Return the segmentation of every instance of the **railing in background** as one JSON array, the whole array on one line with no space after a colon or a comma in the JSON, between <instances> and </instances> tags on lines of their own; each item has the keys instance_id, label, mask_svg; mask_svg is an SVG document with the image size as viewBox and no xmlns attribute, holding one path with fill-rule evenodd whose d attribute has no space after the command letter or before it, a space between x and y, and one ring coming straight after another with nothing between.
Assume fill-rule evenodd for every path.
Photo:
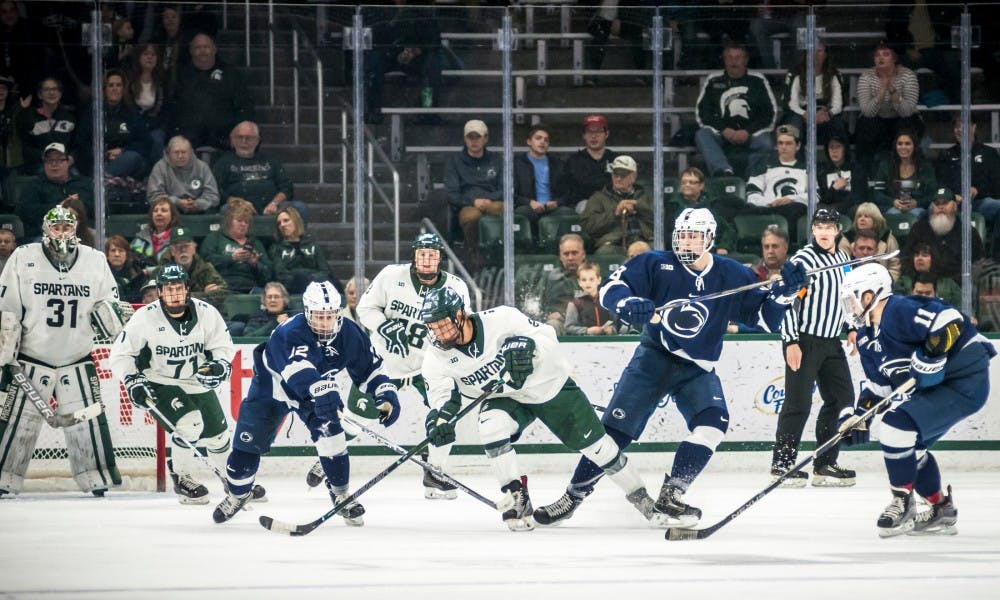
<instances>
[{"instance_id":1,"label":"railing in background","mask_svg":"<svg viewBox=\"0 0 1000 600\"><path fill-rule=\"evenodd\" d=\"M465 267L454 251L447 242L447 236L442 235L430 219L424 217L421 221L421 225L424 229L437 235L441 240L445 255L452 261L454 271L466 282L472 294L475 305L474 309L476 312L483 310L483 298L482 291L477 284L475 280Z\"/></svg>"}]
</instances>

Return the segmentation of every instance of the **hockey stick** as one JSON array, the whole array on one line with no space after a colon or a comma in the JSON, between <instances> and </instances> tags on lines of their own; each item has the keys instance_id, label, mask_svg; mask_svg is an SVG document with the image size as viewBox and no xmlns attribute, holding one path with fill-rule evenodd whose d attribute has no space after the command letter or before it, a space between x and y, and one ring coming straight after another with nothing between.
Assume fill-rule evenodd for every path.
<instances>
[{"instance_id":1,"label":"hockey stick","mask_svg":"<svg viewBox=\"0 0 1000 600\"><path fill-rule=\"evenodd\" d=\"M463 484L438 468L415 455L408 458L409 460L434 473L434 475L456 487L495 510L508 510L510 506L499 507L496 503ZM380 444L402 455L407 454L407 450L358 421L347 415L342 415L341 420L360 429Z\"/></svg>"},{"instance_id":2,"label":"hockey stick","mask_svg":"<svg viewBox=\"0 0 1000 600\"><path fill-rule=\"evenodd\" d=\"M800 471L814 461L817 456L831 449L848 433L860 424L865 422L884 406L901 396L907 394L915 385L914 379L909 378L891 393L866 411L850 424L845 423L845 428L819 447L809 456L801 461L720 521L708 527L700 529L678 528L669 528L665 534L665 539L673 541L684 540L705 539L736 518L750 507L779 486L793 474Z\"/></svg>"},{"instance_id":3,"label":"hockey stick","mask_svg":"<svg viewBox=\"0 0 1000 600\"><path fill-rule=\"evenodd\" d=\"M155 402L148 405L149 410L155 414L160 420L162 424L169 428L169 433L172 440L180 446L191 450L194 456L198 458L204 465L207 465L223 484L225 490L229 490L229 485L226 476L210 461L197 450L196 446L176 433L176 426L156 407Z\"/></svg>"},{"instance_id":4,"label":"hockey stick","mask_svg":"<svg viewBox=\"0 0 1000 600\"><path fill-rule=\"evenodd\" d=\"M57 414L51 407L40 395L19 364L15 362L8 365L14 381L25 396L35 407L52 428L63 428L90 420L98 416L103 411L103 407L99 400L70 414Z\"/></svg>"},{"instance_id":5,"label":"hockey stick","mask_svg":"<svg viewBox=\"0 0 1000 600\"><path fill-rule=\"evenodd\" d=\"M259 516L259 522L265 528L275 532L292 536L304 536L311 532L338 513L342 509L371 488L412 457L428 446L431 438L426 438L410 450L353 492L320 517L308 523L299 525L276 520L267 516ZM467 414L478 407L503 384L501 379L488 385L486 390L472 402L455 415L450 423L456 423Z\"/></svg>"}]
</instances>

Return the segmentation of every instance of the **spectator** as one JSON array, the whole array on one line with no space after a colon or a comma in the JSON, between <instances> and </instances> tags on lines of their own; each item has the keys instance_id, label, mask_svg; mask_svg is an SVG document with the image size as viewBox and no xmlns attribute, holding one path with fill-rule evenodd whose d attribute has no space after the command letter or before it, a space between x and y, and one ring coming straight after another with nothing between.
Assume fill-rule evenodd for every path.
<instances>
[{"instance_id":1,"label":"spectator","mask_svg":"<svg viewBox=\"0 0 1000 600\"><path fill-rule=\"evenodd\" d=\"M587 262L580 265L577 271L577 282L582 294L569 302L566 308L565 327L565 335L615 335L616 329L614 319L598 301L598 293L601 281L601 269L599 264Z\"/></svg>"},{"instance_id":2,"label":"spectator","mask_svg":"<svg viewBox=\"0 0 1000 600\"><path fill-rule=\"evenodd\" d=\"M756 14L749 22L749 33L761 68L768 69L775 69L781 65L776 62L772 49L772 36L778 34L786 34L794 41L797 29L805 27L805 19L808 3L801 0L769 0L765 2L755 2L746 4L758 4Z\"/></svg>"},{"instance_id":3,"label":"spectator","mask_svg":"<svg viewBox=\"0 0 1000 600\"><path fill-rule=\"evenodd\" d=\"M182 214L200 214L219 206L219 195L217 183L208 165L194 155L194 151L190 141L182 136L176 136L170 139L165 156L154 165L147 184L147 197L150 201L165 196L169 198Z\"/></svg>"},{"instance_id":4,"label":"spectator","mask_svg":"<svg viewBox=\"0 0 1000 600\"><path fill-rule=\"evenodd\" d=\"M286 206L294 206L301 215L308 215L308 209L304 202L293 200L293 182L286 174L282 165L275 159L260 151L260 132L256 122L244 121L235 126L229 136L232 149L221 156L213 166L213 173L221 194L221 198L239 197L250 201L258 215L273 215Z\"/></svg>"},{"instance_id":5,"label":"spectator","mask_svg":"<svg viewBox=\"0 0 1000 600\"><path fill-rule=\"evenodd\" d=\"M41 223L47 211L69 197L75 196L82 201L89 216L93 209L94 203L92 180L88 177L72 174L71 170L74 160L62 143L54 142L45 147L44 155L43 176L32 180L25 186L17 200L16 212L23 222L25 229L25 239L34 240L41 235Z\"/></svg>"},{"instance_id":6,"label":"spectator","mask_svg":"<svg viewBox=\"0 0 1000 600\"><path fill-rule=\"evenodd\" d=\"M9 229L4 229L0 228L0 273L2 273L8 259L17 246L17 240L13 232Z\"/></svg>"},{"instance_id":7,"label":"spectator","mask_svg":"<svg viewBox=\"0 0 1000 600\"><path fill-rule=\"evenodd\" d=\"M141 293L141 298L140 303L144 305L149 304L159 299L158 290L156 284L155 279L151 279L143 285L140 291Z\"/></svg>"},{"instance_id":8,"label":"spectator","mask_svg":"<svg viewBox=\"0 0 1000 600\"><path fill-rule=\"evenodd\" d=\"M19 114L30 105L30 96L23 101L19 101L15 94L16 82L11 76L0 74L0 180L4 180L10 171L21 166L23 161L20 137L16 134L16 124Z\"/></svg>"},{"instance_id":9,"label":"spectator","mask_svg":"<svg viewBox=\"0 0 1000 600\"><path fill-rule=\"evenodd\" d=\"M852 158L847 137L837 133L830 136L826 142L825 151L826 160L820 163L817 180L819 189L818 196L818 206L835 209L841 214L852 215L856 206L866 201L868 182L866 173Z\"/></svg>"},{"instance_id":10,"label":"spectator","mask_svg":"<svg viewBox=\"0 0 1000 600\"><path fill-rule=\"evenodd\" d=\"M817 144L825 145L831 136L847 137L847 126L842 113L845 104L846 90L841 75L827 55L825 44L818 42L814 53L816 104L815 122L817 129ZM806 76L808 55L803 51L802 59L795 68L789 71L785 78L785 94L782 105L784 122L804 131L810 116L806 114L807 104Z\"/></svg>"},{"instance_id":11,"label":"spectator","mask_svg":"<svg viewBox=\"0 0 1000 600\"><path fill-rule=\"evenodd\" d=\"M630 156L620 155L612 162L612 184L594 193L590 198L580 220L581 228L596 241L596 254L624 254L629 244L640 239L651 243L653 235L653 205L651 197L642 186L636 184L637 170L636 162Z\"/></svg>"},{"instance_id":12,"label":"spectator","mask_svg":"<svg viewBox=\"0 0 1000 600\"><path fill-rule=\"evenodd\" d=\"M867 202L859 205L856 210L851 228L842 234L839 244L840 249L849 254L853 254L854 244L859 231L867 231L874 235L874 250L871 254L883 254L899 250L900 246L884 216L874 203ZM898 255L880 262L888 271L894 282L899 277L901 270L901 261Z\"/></svg>"},{"instance_id":13,"label":"spectator","mask_svg":"<svg viewBox=\"0 0 1000 600\"><path fill-rule=\"evenodd\" d=\"M93 248L97 248L96 241L97 236L96 230L90 227L86 209L78 197L71 196L64 199L59 205L68 209L76 216L77 222L77 227L76 234L81 244Z\"/></svg>"},{"instance_id":14,"label":"spectator","mask_svg":"<svg viewBox=\"0 0 1000 600\"><path fill-rule=\"evenodd\" d=\"M904 128L896 134L894 141L894 150L888 158L880 163L872 180L873 200L885 214L911 213L916 216L922 215L933 198L937 188L933 165L924 159L918 144L918 138L914 132Z\"/></svg>"},{"instance_id":15,"label":"spectator","mask_svg":"<svg viewBox=\"0 0 1000 600\"><path fill-rule=\"evenodd\" d=\"M246 318L245 325L242 330L242 335L248 337L267 337L279 325L290 317L289 303L290 299L289 292L281 283L272 281L267 283L264 287L261 304L261 311L254 315L242 315Z\"/></svg>"},{"instance_id":16,"label":"spectator","mask_svg":"<svg viewBox=\"0 0 1000 600\"><path fill-rule=\"evenodd\" d=\"M932 245L926 242L922 242L913 246L911 252L904 262L901 275L894 283L894 293L906 295L911 293L918 278L925 279L933 279L935 283L936 296L953 306L960 307L962 303L962 291L960 287L951 277L943 276L939 267L940 262L937 257L937 252Z\"/></svg>"},{"instance_id":17,"label":"spectator","mask_svg":"<svg viewBox=\"0 0 1000 600\"><path fill-rule=\"evenodd\" d=\"M123 67L132 60L135 49L135 31L132 22L126 18L118 18L112 24L112 34L111 45L106 48L104 55L104 69L117 69Z\"/></svg>"},{"instance_id":18,"label":"spectator","mask_svg":"<svg viewBox=\"0 0 1000 600\"><path fill-rule=\"evenodd\" d=\"M579 234L567 233L561 237L559 245L559 259L561 268L548 271L543 282L542 293L540 302L543 313L543 319L559 333L563 331L565 316L564 312L569 302L576 297L579 291L577 276L578 269L586 260L586 253L583 239Z\"/></svg>"},{"instance_id":19,"label":"spectator","mask_svg":"<svg viewBox=\"0 0 1000 600\"><path fill-rule=\"evenodd\" d=\"M170 132L186 136L196 148L207 146L218 149L225 147L225 141L233 128L239 122L253 120L254 112L253 100L248 91L241 71L217 59L217 48L213 38L203 32L193 36L190 44L191 64L178 70L176 89L172 90L169 113L172 117Z\"/></svg>"},{"instance_id":20,"label":"spectator","mask_svg":"<svg viewBox=\"0 0 1000 600\"><path fill-rule=\"evenodd\" d=\"M130 95L144 120L150 137L150 148L147 157L160 157L163 153L166 139L165 128L166 127L164 105L167 93L167 76L163 67L160 47L152 43L139 44L128 66L128 78Z\"/></svg>"},{"instance_id":21,"label":"spectator","mask_svg":"<svg viewBox=\"0 0 1000 600\"><path fill-rule=\"evenodd\" d=\"M878 246L878 238L874 231L867 229L862 229L855 232L854 241L849 244L849 255L855 259L860 259L876 255Z\"/></svg>"},{"instance_id":22,"label":"spectator","mask_svg":"<svg viewBox=\"0 0 1000 600\"><path fill-rule=\"evenodd\" d=\"M165 80L168 89L176 83L177 75L181 65L190 65L190 57L188 49L190 37L182 26L182 19L179 8L173 5L168 5L163 8L161 15L161 25L151 40L162 48L162 63L165 76Z\"/></svg>"},{"instance_id":23,"label":"spectator","mask_svg":"<svg viewBox=\"0 0 1000 600\"><path fill-rule=\"evenodd\" d=\"M929 273L919 273L913 278L912 285L910 292L911 295L920 296L930 298L938 298L937 287L937 278L933 275Z\"/></svg>"},{"instance_id":24,"label":"spectator","mask_svg":"<svg viewBox=\"0 0 1000 600\"><path fill-rule=\"evenodd\" d=\"M526 143L530 150L514 161L514 212L527 218L531 223L534 239L538 239L538 221L543 215L574 215L574 211L565 202L559 185L562 181L562 162L556 157L548 153L550 142L548 127L542 125L535 125L529 131Z\"/></svg>"},{"instance_id":25,"label":"spectator","mask_svg":"<svg viewBox=\"0 0 1000 600\"><path fill-rule=\"evenodd\" d=\"M351 277L344 286L345 294L346 309L342 315L360 325L361 323L357 313L357 307L359 296L355 277ZM364 277L364 282L365 290L370 284L370 280Z\"/></svg>"},{"instance_id":26,"label":"spectator","mask_svg":"<svg viewBox=\"0 0 1000 600\"><path fill-rule=\"evenodd\" d=\"M855 127L855 142L858 157L864 168L870 172L877 153L890 149L890 144L898 131L904 128L917 132L913 139L918 139L924 127L918 113L919 85L916 73L904 66L898 65L896 54L884 41L878 44L873 52L874 67L860 74L857 91L857 99L861 113Z\"/></svg>"},{"instance_id":27,"label":"spectator","mask_svg":"<svg viewBox=\"0 0 1000 600\"><path fill-rule=\"evenodd\" d=\"M63 93L62 83L57 78L49 77L39 81L37 90L38 105L19 112L16 128L21 142L23 158L22 173L33 175L42 172L43 150L55 142L61 144L66 151L74 149L75 133L77 125L77 117L73 108L62 103Z\"/></svg>"},{"instance_id":28,"label":"spectator","mask_svg":"<svg viewBox=\"0 0 1000 600\"><path fill-rule=\"evenodd\" d=\"M210 262L198 255L198 246L189 230L183 227L174 227L171 233L170 250L160 263L160 265L175 263L183 267L189 273L189 289L192 297L198 298L210 303L221 310L223 304L228 293L226 282L216 269ZM151 279L155 279L155 273L150 272Z\"/></svg>"},{"instance_id":29,"label":"spectator","mask_svg":"<svg viewBox=\"0 0 1000 600\"><path fill-rule=\"evenodd\" d=\"M906 259L911 258L914 250L921 243L929 244L936 252L935 263L938 267L937 274L941 277L950 277L957 283L961 283L962 267L962 228L955 226L958 221L958 202L954 193L948 188L939 188L929 211L922 216L913 226L906 240L906 246L903 253ZM977 230L973 227L970 232L971 238L971 259L974 263L983 257L983 243Z\"/></svg>"},{"instance_id":30,"label":"spectator","mask_svg":"<svg viewBox=\"0 0 1000 600\"><path fill-rule=\"evenodd\" d=\"M126 79L122 71L115 69L104 72L104 103L103 112L104 134L104 177L113 184L134 188L150 169L146 159L149 154L150 138L145 121L133 105ZM95 171L92 151L93 137L93 105L84 112L79 128L79 138L81 163L79 167L83 171L91 174ZM131 183L115 182L113 178L132 179Z\"/></svg>"},{"instance_id":31,"label":"spectator","mask_svg":"<svg viewBox=\"0 0 1000 600\"><path fill-rule=\"evenodd\" d=\"M274 278L282 283L294 294L303 293L310 282L317 281L328 281L335 282L335 287L340 288L339 282L331 275L323 247L311 236L307 234L301 217L295 208L287 207L280 210L276 217L275 238L276 242L269 248L269 258L274 270Z\"/></svg>"},{"instance_id":32,"label":"spectator","mask_svg":"<svg viewBox=\"0 0 1000 600\"><path fill-rule=\"evenodd\" d=\"M923 94L923 105L960 103L959 94L961 87L961 67L959 53L952 45L952 26L958 25L962 9L961 5L950 3L918 2L895 0L887 8L884 17L886 37L890 45L896 50L902 63L915 71L919 68L925 67L933 70L937 85L935 90Z\"/></svg>"},{"instance_id":33,"label":"spectator","mask_svg":"<svg viewBox=\"0 0 1000 600\"><path fill-rule=\"evenodd\" d=\"M450 157L445 166L445 187L449 203L463 232L466 245L469 252L474 252L478 241L478 223L483 215L499 216L503 214L503 206L501 184L503 177L502 156L491 152L486 149L489 139L487 126L482 120L468 120L463 128L464 148L458 153Z\"/></svg>"},{"instance_id":34,"label":"spectator","mask_svg":"<svg viewBox=\"0 0 1000 600\"><path fill-rule=\"evenodd\" d=\"M630 259L638 255L652 250L650 244L642 240L637 240L628 245L626 252L627 259Z\"/></svg>"},{"instance_id":35,"label":"spectator","mask_svg":"<svg viewBox=\"0 0 1000 600\"><path fill-rule=\"evenodd\" d=\"M781 125L776 129L775 136L777 151L776 160L769 161L749 178L746 188L748 204L763 212L779 214L787 219L791 236L795 239L798 219L807 213L808 198L807 185L808 179L804 162L796 157L800 148L799 130L791 125Z\"/></svg>"},{"instance_id":36,"label":"spectator","mask_svg":"<svg viewBox=\"0 0 1000 600\"><path fill-rule=\"evenodd\" d=\"M736 174L733 164L737 154L748 153L747 168L741 175L760 172L771 149L771 132L774 126L776 111L775 99L766 78L760 73L747 71L748 54L746 48L730 42L723 51L724 72L707 77L698 96L696 117L699 128L695 136L695 143L704 158L711 176Z\"/></svg>"},{"instance_id":37,"label":"spectator","mask_svg":"<svg viewBox=\"0 0 1000 600\"><path fill-rule=\"evenodd\" d=\"M970 189L973 210L983 215L991 229L995 226L1000 209L1000 154L993 148L984 144L978 139L976 123L971 121L969 133L971 148L970 156L971 172L971 185ZM961 202L961 145L962 127L961 114L956 114L952 121L955 144L939 154L936 169L937 182L940 186L949 188L957 192Z\"/></svg>"},{"instance_id":38,"label":"spectator","mask_svg":"<svg viewBox=\"0 0 1000 600\"><path fill-rule=\"evenodd\" d=\"M615 151L608 149L606 143L610 133L607 119L602 115L594 115L585 116L582 136L585 146L567 160L563 170L563 181L559 186L568 205L575 205L577 213L582 213L587 199L594 193L611 184L611 164L618 155Z\"/></svg>"},{"instance_id":39,"label":"spectator","mask_svg":"<svg viewBox=\"0 0 1000 600\"><path fill-rule=\"evenodd\" d=\"M689 167L680 174L679 185L680 198L676 201L668 201L665 212L665 232L668 239L671 237L677 216L686 208L709 208L717 222L716 236L711 252L721 255L727 255L735 242L735 231L731 223L732 216L741 211L745 206L745 202L713 197L705 187L705 175L698 167Z\"/></svg>"},{"instance_id":40,"label":"spectator","mask_svg":"<svg viewBox=\"0 0 1000 600\"><path fill-rule=\"evenodd\" d=\"M119 296L124 302L137 303L142 299L142 288L149 279L147 271L133 259L131 249L128 242L123 236L113 235L108 238L105 244L105 252L109 266L118 286Z\"/></svg>"},{"instance_id":41,"label":"spectator","mask_svg":"<svg viewBox=\"0 0 1000 600\"><path fill-rule=\"evenodd\" d=\"M180 226L180 215L176 206L168 197L164 196L151 201L147 223L143 224L130 245L134 254L146 264L151 265L160 264L169 249L171 234L174 228Z\"/></svg>"},{"instance_id":42,"label":"spectator","mask_svg":"<svg viewBox=\"0 0 1000 600\"><path fill-rule=\"evenodd\" d=\"M750 267L752 272L756 275L759 281L768 281L778 276L787 259L789 247L789 232L774 223L766 227L761 236L762 259Z\"/></svg>"},{"instance_id":43,"label":"spectator","mask_svg":"<svg viewBox=\"0 0 1000 600\"><path fill-rule=\"evenodd\" d=\"M227 288L234 293L251 294L260 293L264 284L272 278L272 264L261 241L249 235L250 228L253 218L253 206L245 200L232 197L227 203L221 229L209 233L202 245L202 256L216 268L227 284Z\"/></svg>"}]
</instances>

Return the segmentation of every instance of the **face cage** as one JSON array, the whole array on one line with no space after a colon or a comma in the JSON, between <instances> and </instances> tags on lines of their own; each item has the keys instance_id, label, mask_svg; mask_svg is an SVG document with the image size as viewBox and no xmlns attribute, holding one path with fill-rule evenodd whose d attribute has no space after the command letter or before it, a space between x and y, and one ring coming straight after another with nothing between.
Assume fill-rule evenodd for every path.
<instances>
[{"instance_id":1,"label":"face cage","mask_svg":"<svg viewBox=\"0 0 1000 600\"><path fill-rule=\"evenodd\" d=\"M679 230L675 229L672 234L672 249L677 257L684 265L689 266L698 261L705 253L709 252L713 245L714 241L714 237L709 232L692 229L687 229ZM681 250L680 241L680 234L684 232L691 232L703 234L703 247L700 253L689 250ZM706 245L704 240L709 240Z\"/></svg>"},{"instance_id":2,"label":"face cage","mask_svg":"<svg viewBox=\"0 0 1000 600\"><path fill-rule=\"evenodd\" d=\"M854 293L844 290L840 296L840 304L844 316L849 325L855 328L858 328L869 325L869 312L872 306L877 302L877 298L873 298L872 305L864 307L858 297Z\"/></svg>"},{"instance_id":3,"label":"face cage","mask_svg":"<svg viewBox=\"0 0 1000 600\"><path fill-rule=\"evenodd\" d=\"M169 284L165 284L161 286L158 286L158 294L164 307L169 310L181 310L186 306L189 295L189 287L185 283L183 288L182 301L178 304L171 304L167 302L168 297L176 296L176 294L171 294L168 296L164 289Z\"/></svg>"},{"instance_id":4,"label":"face cage","mask_svg":"<svg viewBox=\"0 0 1000 600\"><path fill-rule=\"evenodd\" d=\"M308 324L321 343L327 343L333 340L337 335L341 329L343 317L340 314L340 310L315 310L305 309L304 313ZM320 312L334 312L335 316L332 331L323 331L314 326L313 321L313 315Z\"/></svg>"},{"instance_id":5,"label":"face cage","mask_svg":"<svg viewBox=\"0 0 1000 600\"><path fill-rule=\"evenodd\" d=\"M432 259L428 261L422 261L425 263L429 262L433 264L433 270L429 273L421 273L420 267L420 263L417 258L417 253L421 250L434 250L432 249L418 248L414 253L412 264L413 271L418 280L429 283L437 278L440 273L441 254L439 250L438 252L436 261Z\"/></svg>"},{"instance_id":6,"label":"face cage","mask_svg":"<svg viewBox=\"0 0 1000 600\"><path fill-rule=\"evenodd\" d=\"M69 236L62 238L55 237L50 230L50 224L45 223L43 229L43 236L45 244L51 251L60 256L64 256L73 252L77 247L79 243L79 239L76 235L75 229ZM68 223L58 222L52 224L72 224Z\"/></svg>"},{"instance_id":7,"label":"face cage","mask_svg":"<svg viewBox=\"0 0 1000 600\"><path fill-rule=\"evenodd\" d=\"M452 315L433 322L438 323L442 321L447 320L451 322L455 330L455 335L453 339L447 342L443 342L438 338L430 324L427 324L428 334L431 339L431 343L437 347L446 350L454 348L458 342L459 338L461 335L461 326L457 317L457 315ZM462 320L462 324L464 324L464 317Z\"/></svg>"}]
</instances>

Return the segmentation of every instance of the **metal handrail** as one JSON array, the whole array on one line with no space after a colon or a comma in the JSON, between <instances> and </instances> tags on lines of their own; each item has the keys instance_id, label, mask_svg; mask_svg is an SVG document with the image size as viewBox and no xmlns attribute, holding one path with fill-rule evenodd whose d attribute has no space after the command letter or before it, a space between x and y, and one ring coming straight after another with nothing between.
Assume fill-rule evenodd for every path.
<instances>
[{"instance_id":1,"label":"metal handrail","mask_svg":"<svg viewBox=\"0 0 1000 600\"><path fill-rule=\"evenodd\" d=\"M378 193L384 204L393 210L394 240L394 262L399 264L400 224L400 176L398 171L392 164L379 144L370 135L366 128L365 135L368 151L368 159L367 163L368 169L367 179L368 189L368 204L369 256L374 256L374 233L373 210L374 192ZM374 157L376 153L381 161L390 169L393 181L393 201L391 205L385 192L377 185L374 176Z\"/></svg>"},{"instance_id":2,"label":"metal handrail","mask_svg":"<svg viewBox=\"0 0 1000 600\"><path fill-rule=\"evenodd\" d=\"M316 65L317 105L317 143L318 151L317 155L318 169L317 183L325 184L324 173L324 120L323 63L315 49L303 33L302 43L307 51L313 55ZM302 66L299 60L299 37L300 28L298 24L293 21L292 25L293 77L293 112L294 140L297 145L300 139L300 96L299 73Z\"/></svg>"},{"instance_id":3,"label":"metal handrail","mask_svg":"<svg viewBox=\"0 0 1000 600\"><path fill-rule=\"evenodd\" d=\"M431 220L425 217L421 221L421 226L427 230L437 235L441 241L445 255L452 261L454 268L458 273L466 282L473 296L475 304L475 311L479 311L483 309L483 297L482 292L472 276L466 269L461 261Z\"/></svg>"}]
</instances>

